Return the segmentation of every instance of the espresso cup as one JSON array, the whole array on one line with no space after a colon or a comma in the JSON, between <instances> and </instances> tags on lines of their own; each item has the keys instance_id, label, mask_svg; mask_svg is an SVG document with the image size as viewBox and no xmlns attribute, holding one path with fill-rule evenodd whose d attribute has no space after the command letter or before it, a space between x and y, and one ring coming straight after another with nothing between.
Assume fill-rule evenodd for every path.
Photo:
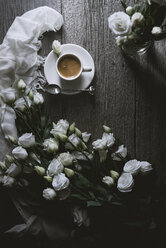
<instances>
[{"instance_id":1,"label":"espresso cup","mask_svg":"<svg viewBox=\"0 0 166 248\"><path fill-rule=\"evenodd\" d=\"M85 65L84 67L79 57L74 54L70 53L67 53L62 55L57 59L56 65L56 69L59 76L61 78L69 81L77 79L82 73L83 72L89 72L93 70Z\"/></svg>"}]
</instances>

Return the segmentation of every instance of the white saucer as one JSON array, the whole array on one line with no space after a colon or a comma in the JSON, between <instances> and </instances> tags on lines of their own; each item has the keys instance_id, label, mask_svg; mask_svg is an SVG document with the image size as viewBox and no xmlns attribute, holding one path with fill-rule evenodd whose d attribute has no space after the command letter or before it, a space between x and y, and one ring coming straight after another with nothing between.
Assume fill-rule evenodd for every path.
<instances>
[{"instance_id":1,"label":"white saucer","mask_svg":"<svg viewBox=\"0 0 166 248\"><path fill-rule=\"evenodd\" d=\"M56 71L56 67L57 55L52 51L49 53L45 61L44 68L44 72L46 79L49 84L56 84L62 88L63 89L84 89L88 87L92 81L93 77L94 77L95 69L94 62L89 52L82 47L74 44L66 44L62 45L62 50L61 54L67 53L71 53L77 55L80 59L83 65L84 66L92 68L92 71L88 72L82 72L81 76L78 79L70 81L66 81L60 78ZM67 93L66 92L62 94L72 95L70 94L76 94L80 93L75 91L71 92L71 91Z\"/></svg>"}]
</instances>

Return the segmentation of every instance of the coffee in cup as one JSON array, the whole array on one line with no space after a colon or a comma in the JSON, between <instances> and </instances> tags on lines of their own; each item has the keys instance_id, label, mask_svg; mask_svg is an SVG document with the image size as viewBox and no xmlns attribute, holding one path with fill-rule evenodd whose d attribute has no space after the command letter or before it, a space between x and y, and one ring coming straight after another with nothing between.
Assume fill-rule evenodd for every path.
<instances>
[{"instance_id":1,"label":"coffee in cup","mask_svg":"<svg viewBox=\"0 0 166 248\"><path fill-rule=\"evenodd\" d=\"M83 67L80 60L76 55L72 54L66 54L62 55L58 58L56 66L57 72L62 79L69 80L73 80L79 77L83 71L89 71L93 70L91 68L87 68Z\"/></svg>"}]
</instances>

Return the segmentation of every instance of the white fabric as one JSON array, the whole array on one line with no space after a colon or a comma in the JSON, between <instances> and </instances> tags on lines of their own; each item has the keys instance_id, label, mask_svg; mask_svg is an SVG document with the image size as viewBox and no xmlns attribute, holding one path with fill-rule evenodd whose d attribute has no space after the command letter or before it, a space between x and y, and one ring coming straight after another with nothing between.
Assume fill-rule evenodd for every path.
<instances>
[{"instance_id":1,"label":"white fabric","mask_svg":"<svg viewBox=\"0 0 166 248\"><path fill-rule=\"evenodd\" d=\"M15 83L18 79L22 78L28 86L37 77L37 73L36 71L41 61L41 57L37 53L41 46L41 42L39 38L44 32L49 31L56 31L60 29L63 23L63 19L62 15L55 10L46 6L42 6L27 12L20 17L16 17L12 25L9 29L0 47L0 91L11 86L14 87ZM6 138L9 135L16 137L17 135L16 129L14 123L15 117L14 113L10 107L6 107L0 99L0 106L1 104L0 112L3 134L0 131L0 160L5 155L5 151L7 152L8 147L3 137L5 134Z\"/></svg>"}]
</instances>

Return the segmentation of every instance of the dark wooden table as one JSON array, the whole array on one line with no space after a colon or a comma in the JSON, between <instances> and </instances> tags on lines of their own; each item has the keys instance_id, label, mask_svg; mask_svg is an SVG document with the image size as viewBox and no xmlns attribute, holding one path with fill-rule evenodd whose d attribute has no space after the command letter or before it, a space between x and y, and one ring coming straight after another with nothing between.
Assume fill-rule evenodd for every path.
<instances>
[{"instance_id":1,"label":"dark wooden table","mask_svg":"<svg viewBox=\"0 0 166 248\"><path fill-rule=\"evenodd\" d=\"M110 126L115 136L119 138L122 144L126 145L131 156L140 160L146 160L152 163L156 167L158 178L158 182L164 184L166 183L166 99L166 62L165 58L166 48L166 41L164 40L155 43L153 50L147 55L134 61L127 59L116 45L114 38L108 27L108 16L115 11L122 9L120 1L110 0L0 0L0 42L2 42L7 31L16 16L20 15L29 10L37 7L46 5L55 9L63 15L64 20L64 24L61 30L56 33L47 33L44 39L41 54L45 56L50 52L52 41L57 38L62 44L69 43L78 44L88 50L94 59L96 71L94 79L92 83L96 88L96 92L93 97L84 93L74 96L46 96L46 107L47 111L55 121L60 118L64 118L71 122L75 122L78 128L83 131L87 130L93 134L94 139L101 136L103 124ZM135 1L126 1L131 4Z\"/></svg>"}]
</instances>

